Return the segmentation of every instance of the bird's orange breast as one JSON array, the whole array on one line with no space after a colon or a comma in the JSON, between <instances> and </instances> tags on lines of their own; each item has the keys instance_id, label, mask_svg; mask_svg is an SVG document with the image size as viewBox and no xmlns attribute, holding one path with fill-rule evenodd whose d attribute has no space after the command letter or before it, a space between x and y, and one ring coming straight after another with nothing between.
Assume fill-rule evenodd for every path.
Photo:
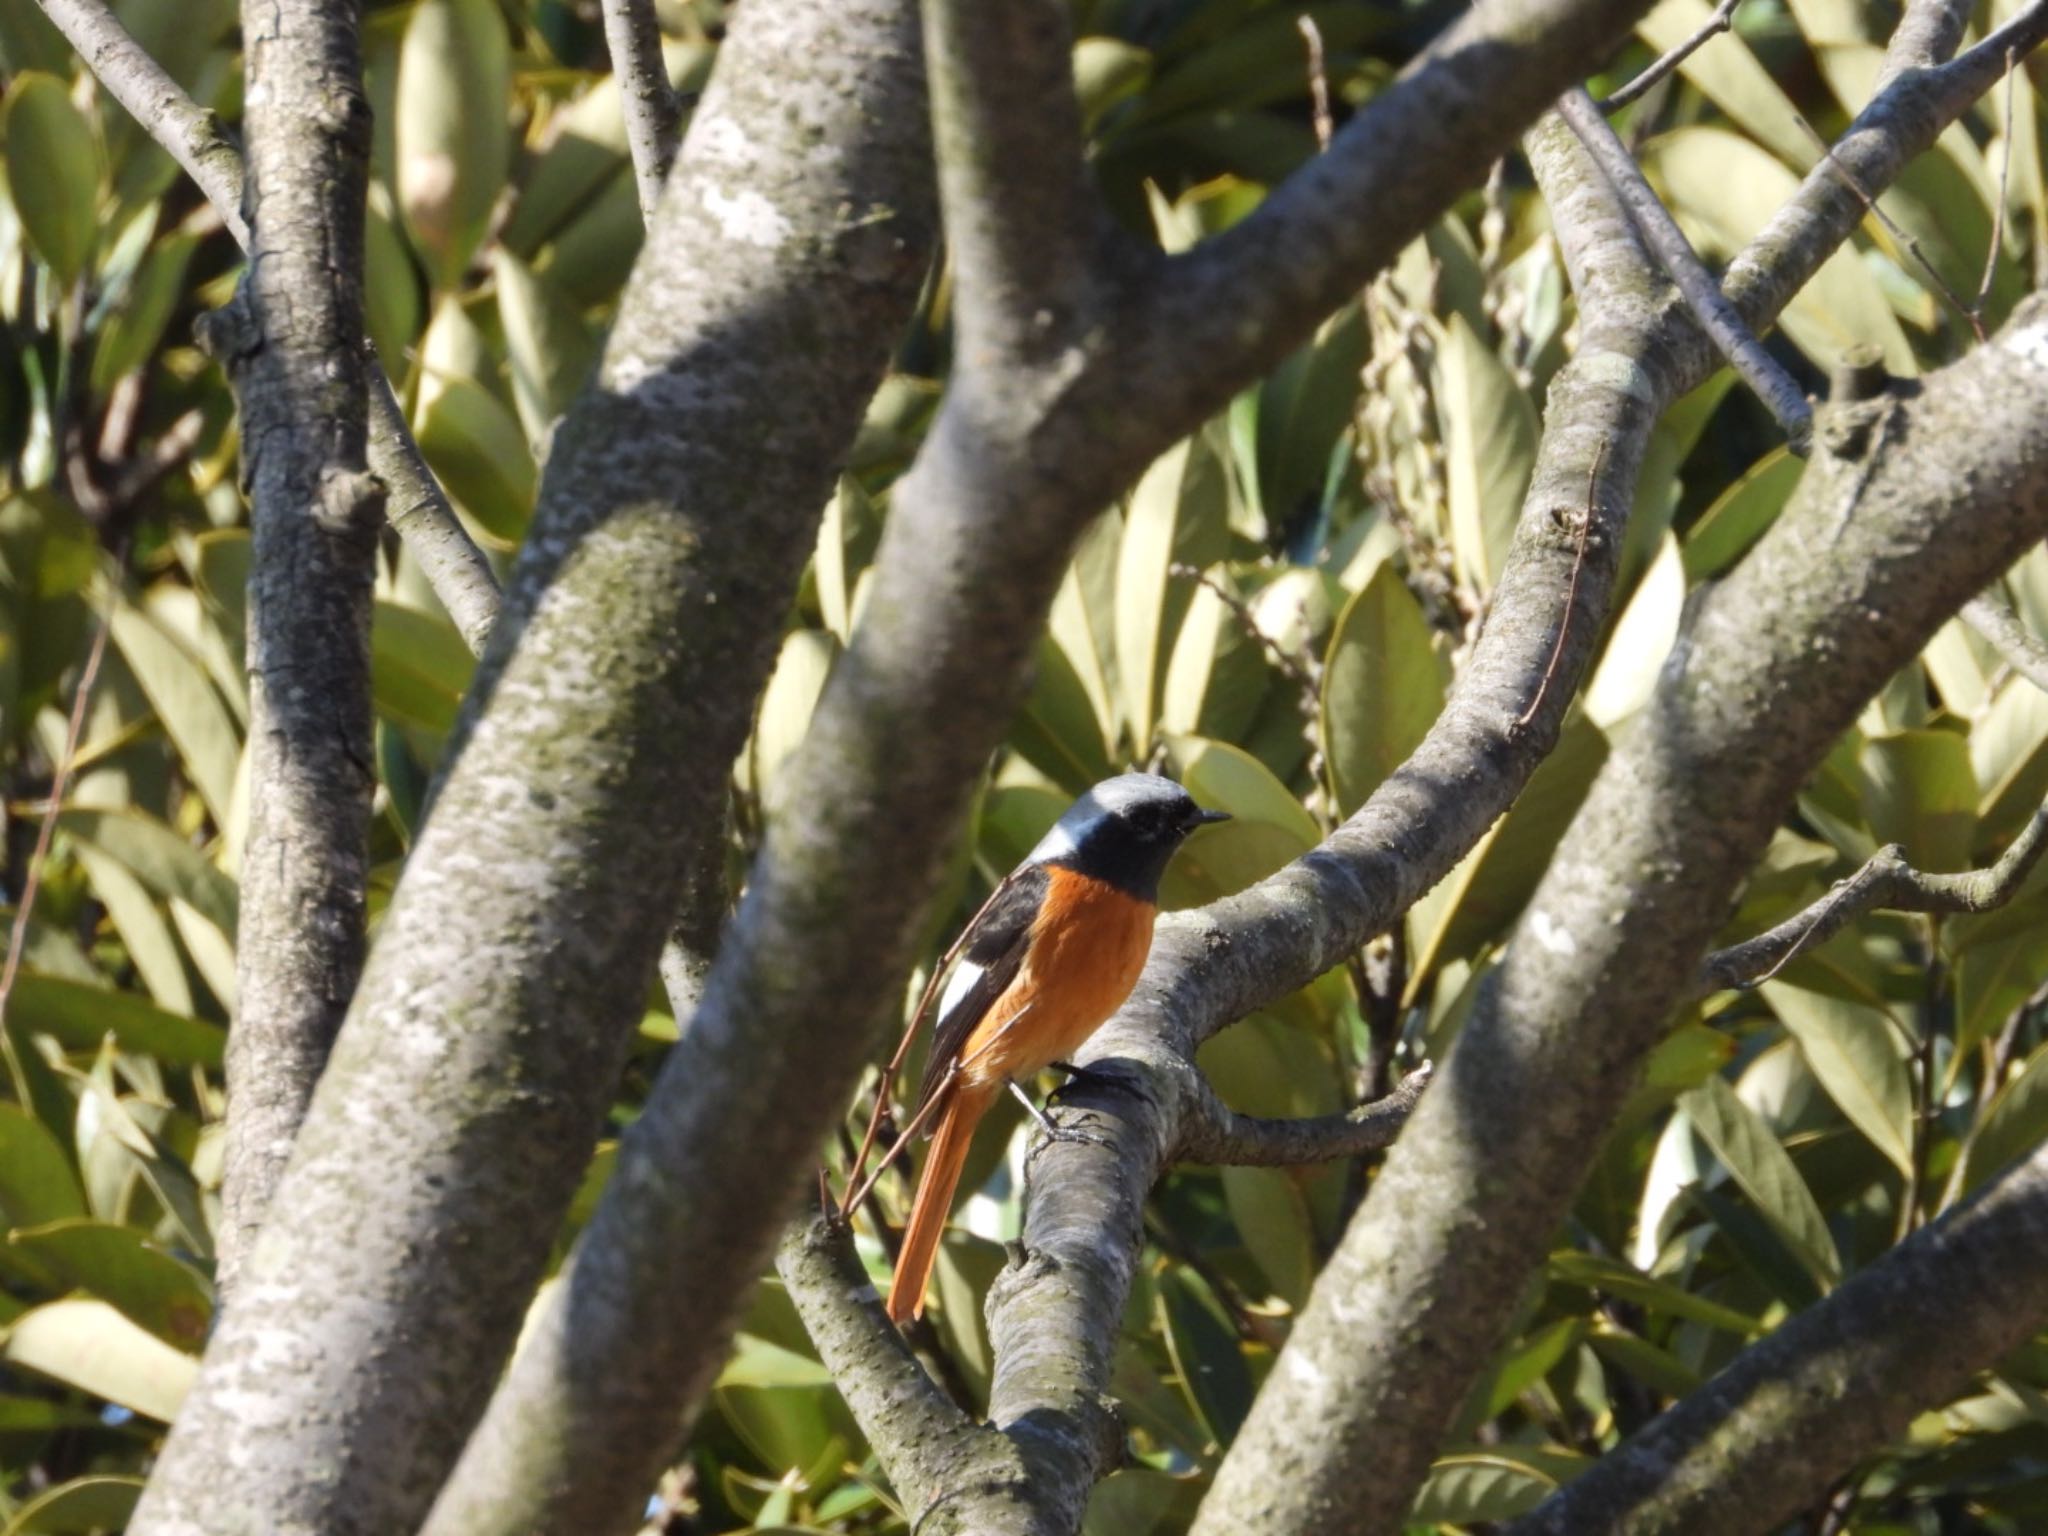
<instances>
[{"instance_id":1,"label":"bird's orange breast","mask_svg":"<svg viewBox=\"0 0 2048 1536\"><path fill-rule=\"evenodd\" d=\"M965 1044L960 1057L963 1078L986 1083L1026 1077L1074 1053L1127 998L1148 956L1157 908L1104 882L1052 865L1022 970Z\"/></svg>"}]
</instances>

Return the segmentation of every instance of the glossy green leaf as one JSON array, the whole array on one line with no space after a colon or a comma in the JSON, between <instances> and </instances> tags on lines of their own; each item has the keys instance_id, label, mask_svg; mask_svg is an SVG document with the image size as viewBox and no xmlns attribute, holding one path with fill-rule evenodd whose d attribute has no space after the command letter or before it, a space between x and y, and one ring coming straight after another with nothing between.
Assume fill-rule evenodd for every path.
<instances>
[{"instance_id":1,"label":"glossy green leaf","mask_svg":"<svg viewBox=\"0 0 2048 1536\"><path fill-rule=\"evenodd\" d=\"M1805 464L1781 445L1764 455L1706 508L1687 532L1682 551L1684 571L1689 585L1717 576L1733 565L1775 520L1797 486Z\"/></svg>"},{"instance_id":2,"label":"glossy green leaf","mask_svg":"<svg viewBox=\"0 0 2048 1536\"><path fill-rule=\"evenodd\" d=\"M1738 32L1715 40L1715 46L1693 50L1680 65L1681 74L1752 138L1775 154L1786 166L1803 171L1818 158L1818 152L1797 127L1797 109ZM1661 0L1637 25L1637 32L1657 55L1673 51L1707 22L1712 9L1707 0Z\"/></svg>"},{"instance_id":3,"label":"glossy green leaf","mask_svg":"<svg viewBox=\"0 0 2048 1536\"><path fill-rule=\"evenodd\" d=\"M516 408L529 440L540 441L565 410L590 373L597 354L597 345L580 315L549 279L537 275L516 257L500 249L492 257L499 313L502 318Z\"/></svg>"},{"instance_id":4,"label":"glossy green leaf","mask_svg":"<svg viewBox=\"0 0 2048 1536\"><path fill-rule=\"evenodd\" d=\"M13 78L0 109L0 133L5 139L5 162L12 205L35 251L66 289L84 273L98 230L97 204L101 180L100 155L89 120L72 104L66 84L52 75L29 70Z\"/></svg>"},{"instance_id":5,"label":"glossy green leaf","mask_svg":"<svg viewBox=\"0 0 2048 1536\"><path fill-rule=\"evenodd\" d=\"M149 1244L135 1229L89 1220L67 1220L13 1232L11 1242L61 1274L69 1283L117 1307L129 1319L187 1353L197 1354L205 1339L213 1305L212 1286L197 1270Z\"/></svg>"},{"instance_id":6,"label":"glossy green leaf","mask_svg":"<svg viewBox=\"0 0 2048 1536\"><path fill-rule=\"evenodd\" d=\"M174 1418L197 1372L197 1358L177 1349L138 1326L110 1304L95 1299L71 1298L36 1307L16 1320L8 1330L0 1355L8 1364L52 1378L167 1425Z\"/></svg>"},{"instance_id":7,"label":"glossy green leaf","mask_svg":"<svg viewBox=\"0 0 2048 1536\"><path fill-rule=\"evenodd\" d=\"M111 637L177 749L182 771L198 790L217 828L228 826L241 750L240 734L232 714L212 684L204 665L154 620L126 602L117 603L111 616Z\"/></svg>"},{"instance_id":8,"label":"glossy green leaf","mask_svg":"<svg viewBox=\"0 0 2048 1536\"><path fill-rule=\"evenodd\" d=\"M1771 980L1763 985L1763 996L1798 1044L1810 1069L1843 1114L1903 1175L1913 1175L1912 1093L1897 1027L1876 1007Z\"/></svg>"},{"instance_id":9,"label":"glossy green leaf","mask_svg":"<svg viewBox=\"0 0 2048 1536\"><path fill-rule=\"evenodd\" d=\"M1412 1525L1462 1525L1509 1520L1536 1507L1575 1473L1581 1459L1557 1450L1538 1452L1526 1447L1506 1445L1446 1455L1436 1460L1407 1517Z\"/></svg>"},{"instance_id":10,"label":"glossy green leaf","mask_svg":"<svg viewBox=\"0 0 2048 1536\"><path fill-rule=\"evenodd\" d=\"M1274 1168L1225 1167L1221 1174L1229 1215L1275 1295L1297 1309L1305 1303L1318 1266L1312 1217L1300 1185L1288 1171Z\"/></svg>"},{"instance_id":11,"label":"glossy green leaf","mask_svg":"<svg viewBox=\"0 0 2048 1536\"><path fill-rule=\"evenodd\" d=\"M1323 748L1335 786L1339 813L1348 817L1412 753L1442 710L1443 680L1426 618L1393 565L1382 565L1339 615L1324 664L1321 715Z\"/></svg>"},{"instance_id":12,"label":"glossy green leaf","mask_svg":"<svg viewBox=\"0 0 2048 1536\"><path fill-rule=\"evenodd\" d=\"M1585 715L1604 729L1610 729L1647 702L1677 635L1686 593L1684 573L1676 540L1667 535L1656 558L1642 577L1606 642L1602 657L1584 694Z\"/></svg>"},{"instance_id":13,"label":"glossy green leaf","mask_svg":"<svg viewBox=\"0 0 2048 1536\"><path fill-rule=\"evenodd\" d=\"M1958 732L1940 729L1907 730L1866 742L1859 759L1864 781L1864 801L1869 828L1880 841L1901 843L1914 867L1936 871L1954 871L1969 868L1976 825L1977 788L1967 739Z\"/></svg>"},{"instance_id":14,"label":"glossy green leaf","mask_svg":"<svg viewBox=\"0 0 2048 1536\"><path fill-rule=\"evenodd\" d=\"M1683 127L1652 141L1643 154L1644 168L1693 242L1710 261L1729 259L1755 236L1798 188L1798 178L1768 152L1736 134L1712 127ZM1778 323L1787 335L1817 366L1826 367L1851 347L1866 343L1879 346L1892 373L1908 377L1918 371L1915 355L1875 278L1850 249L1835 253L1789 303Z\"/></svg>"},{"instance_id":15,"label":"glossy green leaf","mask_svg":"<svg viewBox=\"0 0 2048 1536\"><path fill-rule=\"evenodd\" d=\"M511 149L507 112L510 89L509 44L504 19L495 0L421 0L413 6L400 57L395 120L398 200L414 244L426 258L437 289L451 291L477 246L506 179Z\"/></svg>"},{"instance_id":16,"label":"glossy green leaf","mask_svg":"<svg viewBox=\"0 0 2048 1536\"><path fill-rule=\"evenodd\" d=\"M771 804L781 768L800 746L837 656L837 645L829 634L815 630L796 630L785 637L777 664L763 695L747 760L750 788L766 803Z\"/></svg>"},{"instance_id":17,"label":"glossy green leaf","mask_svg":"<svg viewBox=\"0 0 2048 1536\"><path fill-rule=\"evenodd\" d=\"M394 722L440 738L451 731L475 668L474 657L450 622L439 615L381 600L374 606L371 636L373 696L378 712Z\"/></svg>"},{"instance_id":18,"label":"glossy green leaf","mask_svg":"<svg viewBox=\"0 0 2048 1536\"><path fill-rule=\"evenodd\" d=\"M90 844L118 862L159 897L182 899L225 933L233 933L239 916L236 884L194 845L161 822L138 810L105 811L73 806L59 813L59 827L65 834Z\"/></svg>"},{"instance_id":19,"label":"glossy green leaf","mask_svg":"<svg viewBox=\"0 0 2048 1536\"><path fill-rule=\"evenodd\" d=\"M135 994L61 978L22 973L9 997L10 1012L23 1029L50 1035L69 1050L91 1051L109 1034L125 1048L154 1057L166 1065L221 1068L226 1033L219 1025L170 1012Z\"/></svg>"},{"instance_id":20,"label":"glossy green leaf","mask_svg":"<svg viewBox=\"0 0 2048 1536\"><path fill-rule=\"evenodd\" d=\"M70 1160L47 1127L16 1105L0 1103L0 1213L10 1227L21 1228L85 1215L84 1198Z\"/></svg>"},{"instance_id":21,"label":"glossy green leaf","mask_svg":"<svg viewBox=\"0 0 2048 1536\"><path fill-rule=\"evenodd\" d=\"M1548 1262L1549 1274L1555 1279L1595 1291L1643 1308L1646 1312L1695 1321L1746 1339L1762 1330L1759 1320L1714 1302L1692 1291L1649 1276L1622 1262L1571 1249L1554 1251Z\"/></svg>"},{"instance_id":22,"label":"glossy green leaf","mask_svg":"<svg viewBox=\"0 0 2048 1536\"><path fill-rule=\"evenodd\" d=\"M1160 1275L1158 1289L1163 1330L1173 1363L1187 1394L1210 1431L1214 1444L1229 1445L1249 1408L1254 1389L1236 1337L1217 1300L1204 1283L1184 1270L1175 1269Z\"/></svg>"},{"instance_id":23,"label":"glossy green leaf","mask_svg":"<svg viewBox=\"0 0 2048 1536\"><path fill-rule=\"evenodd\" d=\"M1716 1076L1678 1100L1693 1127L1763 1217L1825 1291L1841 1277L1841 1260L1815 1198L1781 1143L1760 1117L1736 1095L1724 1078Z\"/></svg>"},{"instance_id":24,"label":"glossy green leaf","mask_svg":"<svg viewBox=\"0 0 2048 1536\"><path fill-rule=\"evenodd\" d=\"M72 850L125 951L126 959L157 1004L174 1014L192 1014L196 1009L181 950L159 901L123 863L89 844L78 844Z\"/></svg>"},{"instance_id":25,"label":"glossy green leaf","mask_svg":"<svg viewBox=\"0 0 2048 1536\"><path fill-rule=\"evenodd\" d=\"M536 466L524 432L515 414L484 386L468 377L448 377L423 390L414 429L420 448L447 491L498 545L509 548L520 540L530 517L538 482Z\"/></svg>"},{"instance_id":26,"label":"glossy green leaf","mask_svg":"<svg viewBox=\"0 0 2048 1536\"><path fill-rule=\"evenodd\" d=\"M94 1475L77 1478L44 1490L23 1503L0 1529L0 1536L90 1536L94 1533L118 1531L127 1525L144 1486L143 1478L123 1475Z\"/></svg>"},{"instance_id":27,"label":"glossy green leaf","mask_svg":"<svg viewBox=\"0 0 2048 1536\"><path fill-rule=\"evenodd\" d=\"M2020 1071L2000 1088L1967 1147L1963 1186L1966 1191L1979 1187L1996 1174L2034 1151L2048 1135L2048 1044L2037 1048L2027 1059Z\"/></svg>"},{"instance_id":28,"label":"glossy green leaf","mask_svg":"<svg viewBox=\"0 0 2048 1536\"><path fill-rule=\"evenodd\" d=\"M1445 325L1438 358L1441 377L1439 405L1444 415L1444 442L1453 547L1465 578L1482 591L1491 588L1503 570L1535 461L1538 427L1535 404L1491 348L1474 333L1463 317L1454 313Z\"/></svg>"},{"instance_id":29,"label":"glossy green leaf","mask_svg":"<svg viewBox=\"0 0 2048 1536\"><path fill-rule=\"evenodd\" d=\"M1191 583L1171 574L1176 563L1204 571L1223 555L1226 534L1225 486L1222 465L1199 433L1168 450L1145 473L1132 493L1118 556L1115 619L1115 649L1136 758L1149 756L1166 665L1183 616L1192 598Z\"/></svg>"}]
</instances>

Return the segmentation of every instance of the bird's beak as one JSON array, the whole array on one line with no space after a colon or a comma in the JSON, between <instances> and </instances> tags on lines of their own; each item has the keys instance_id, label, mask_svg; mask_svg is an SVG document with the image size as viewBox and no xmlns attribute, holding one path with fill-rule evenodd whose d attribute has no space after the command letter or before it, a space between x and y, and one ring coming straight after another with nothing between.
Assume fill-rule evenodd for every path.
<instances>
[{"instance_id":1,"label":"bird's beak","mask_svg":"<svg viewBox=\"0 0 2048 1536\"><path fill-rule=\"evenodd\" d=\"M1219 823L1231 820L1231 814L1220 810L1204 809L1199 809L1196 819L1196 826Z\"/></svg>"}]
</instances>

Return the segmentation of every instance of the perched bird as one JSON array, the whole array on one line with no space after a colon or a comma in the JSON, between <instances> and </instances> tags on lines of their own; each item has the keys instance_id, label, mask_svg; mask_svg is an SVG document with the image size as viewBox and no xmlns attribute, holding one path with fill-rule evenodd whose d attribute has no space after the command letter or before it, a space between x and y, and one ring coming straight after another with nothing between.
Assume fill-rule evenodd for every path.
<instances>
[{"instance_id":1,"label":"perched bird","mask_svg":"<svg viewBox=\"0 0 2048 1536\"><path fill-rule=\"evenodd\" d=\"M1147 958L1153 933L1159 881L1174 852L1195 828L1228 816L1200 808L1181 786L1155 774L1129 773L1103 781L1081 796L1001 886L960 941L961 959L940 1003L939 1018L911 1124L932 1118L933 1144L918 1184L888 1302L889 1317L899 1322L922 1313L928 1279L976 1125L1006 1088L1072 1055L1127 998Z\"/></svg>"}]
</instances>

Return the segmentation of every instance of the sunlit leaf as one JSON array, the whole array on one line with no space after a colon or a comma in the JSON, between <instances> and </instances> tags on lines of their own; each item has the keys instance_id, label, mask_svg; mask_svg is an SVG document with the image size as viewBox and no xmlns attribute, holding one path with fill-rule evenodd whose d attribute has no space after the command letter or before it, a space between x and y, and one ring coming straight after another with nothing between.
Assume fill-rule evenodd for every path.
<instances>
[{"instance_id":1,"label":"sunlit leaf","mask_svg":"<svg viewBox=\"0 0 2048 1536\"><path fill-rule=\"evenodd\" d=\"M1392 565L1383 565L1345 607L1337 622L1324 665L1321 718L1323 747L1335 785L1339 813L1348 816L1414 751L1442 709L1443 681L1427 622L1418 604Z\"/></svg>"},{"instance_id":2,"label":"sunlit leaf","mask_svg":"<svg viewBox=\"0 0 2048 1536\"><path fill-rule=\"evenodd\" d=\"M1912 1094L1897 1028L1876 1007L1770 980L1762 988L1766 1000L1797 1042L1809 1066L1838 1108L1903 1175L1913 1176Z\"/></svg>"},{"instance_id":3,"label":"sunlit leaf","mask_svg":"<svg viewBox=\"0 0 2048 1536\"><path fill-rule=\"evenodd\" d=\"M101 176L100 155L90 122L72 103L65 83L51 75L29 70L15 76L0 107L0 135L4 135L8 187L14 208L38 256L47 264L61 285L68 288L86 268L98 230L97 205Z\"/></svg>"},{"instance_id":4,"label":"sunlit leaf","mask_svg":"<svg viewBox=\"0 0 2048 1536\"><path fill-rule=\"evenodd\" d=\"M46 1304L19 1317L8 1330L0 1354L10 1365L48 1376L167 1425L174 1417L196 1374L198 1361L138 1326L108 1302L75 1297Z\"/></svg>"},{"instance_id":5,"label":"sunlit leaf","mask_svg":"<svg viewBox=\"0 0 2048 1536\"><path fill-rule=\"evenodd\" d=\"M1825 1290L1840 1278L1841 1264L1833 1239L1813 1195L1780 1142L1754 1110L1740 1100L1724 1079L1716 1076L1678 1100L1689 1121L1765 1219Z\"/></svg>"}]
</instances>

